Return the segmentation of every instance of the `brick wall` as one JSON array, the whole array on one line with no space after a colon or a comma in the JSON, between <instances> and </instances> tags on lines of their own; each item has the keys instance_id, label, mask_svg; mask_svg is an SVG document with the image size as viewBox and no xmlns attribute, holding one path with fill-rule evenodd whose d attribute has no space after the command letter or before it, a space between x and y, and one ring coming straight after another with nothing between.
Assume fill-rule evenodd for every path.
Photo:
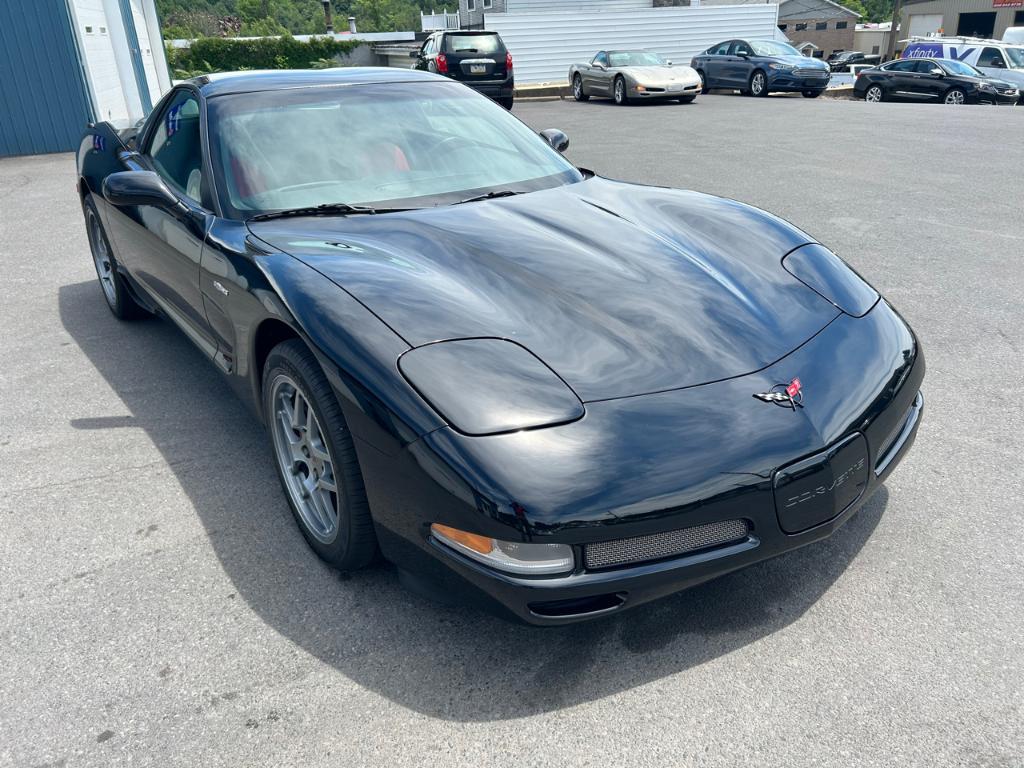
<instances>
[{"instance_id":1,"label":"brick wall","mask_svg":"<svg viewBox=\"0 0 1024 768\"><path fill-rule=\"evenodd\" d=\"M780 29L784 26L783 32L795 45L808 41L819 47L825 59L835 50L854 50L854 33L856 25L856 19L851 17L847 19L796 19L788 18L779 22ZM836 29L836 24L846 23L846 29ZM827 28L823 30L816 29L819 24L825 24ZM806 29L798 29L798 25L806 25Z\"/></svg>"}]
</instances>

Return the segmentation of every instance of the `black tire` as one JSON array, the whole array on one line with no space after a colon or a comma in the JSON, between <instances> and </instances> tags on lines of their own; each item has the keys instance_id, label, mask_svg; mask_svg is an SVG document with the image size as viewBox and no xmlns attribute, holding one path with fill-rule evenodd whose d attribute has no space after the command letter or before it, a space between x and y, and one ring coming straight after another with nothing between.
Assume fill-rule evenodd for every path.
<instances>
[{"instance_id":1,"label":"black tire","mask_svg":"<svg viewBox=\"0 0 1024 768\"><path fill-rule=\"evenodd\" d=\"M865 101L870 103L879 102L883 102L887 100L887 96L884 88L878 84L873 84L865 90ZM871 94L875 93L877 91L877 98L872 98Z\"/></svg>"},{"instance_id":2,"label":"black tire","mask_svg":"<svg viewBox=\"0 0 1024 768\"><path fill-rule=\"evenodd\" d=\"M697 70L697 73L700 79L701 86L699 92L700 93L707 93L709 90L706 83L706 79L705 74L703 70Z\"/></svg>"},{"instance_id":3,"label":"black tire","mask_svg":"<svg viewBox=\"0 0 1024 768\"><path fill-rule=\"evenodd\" d=\"M943 102L946 104L965 104L967 100L966 92L960 88L954 87L946 92L943 97Z\"/></svg>"},{"instance_id":4,"label":"black tire","mask_svg":"<svg viewBox=\"0 0 1024 768\"><path fill-rule=\"evenodd\" d=\"M119 320L126 321L151 316L148 312L136 302L120 273L100 216L90 193L83 198L82 205L89 244L102 294L110 310Z\"/></svg>"},{"instance_id":5,"label":"black tire","mask_svg":"<svg viewBox=\"0 0 1024 768\"><path fill-rule=\"evenodd\" d=\"M812 99L820 96L822 92L819 90L810 90L802 92L803 97Z\"/></svg>"},{"instance_id":6,"label":"black tire","mask_svg":"<svg viewBox=\"0 0 1024 768\"><path fill-rule=\"evenodd\" d=\"M377 544L361 472L351 436L339 404L316 358L302 341L293 339L281 343L272 349L267 358L262 376L263 408L275 458L274 463L287 500L300 529L310 546L322 560L341 570L350 571L365 567L373 561L377 553ZM308 527L294 501L280 461L273 433L278 414L273 401L276 383L286 378L293 381L311 407L330 457L337 489L336 497L338 518L333 540L323 541Z\"/></svg>"},{"instance_id":7,"label":"black tire","mask_svg":"<svg viewBox=\"0 0 1024 768\"><path fill-rule=\"evenodd\" d=\"M511 111L513 107L514 103L514 97L503 97L496 100L500 105L506 109Z\"/></svg>"},{"instance_id":8,"label":"black tire","mask_svg":"<svg viewBox=\"0 0 1024 768\"><path fill-rule=\"evenodd\" d=\"M572 83L573 98L579 102L584 102L589 100L590 96L584 90L581 75L575 74Z\"/></svg>"},{"instance_id":9,"label":"black tire","mask_svg":"<svg viewBox=\"0 0 1024 768\"><path fill-rule=\"evenodd\" d=\"M623 106L628 105L629 99L624 79L620 76L617 76L613 83L613 98L616 104Z\"/></svg>"},{"instance_id":10,"label":"black tire","mask_svg":"<svg viewBox=\"0 0 1024 768\"><path fill-rule=\"evenodd\" d=\"M752 73L748 83L747 93L756 97L765 97L769 95L767 77L763 70L756 70ZM757 81L760 80L760 85Z\"/></svg>"},{"instance_id":11,"label":"black tire","mask_svg":"<svg viewBox=\"0 0 1024 768\"><path fill-rule=\"evenodd\" d=\"M691 103L695 100L696 96L694 95L685 96L679 97L678 101L683 104L687 104Z\"/></svg>"}]
</instances>

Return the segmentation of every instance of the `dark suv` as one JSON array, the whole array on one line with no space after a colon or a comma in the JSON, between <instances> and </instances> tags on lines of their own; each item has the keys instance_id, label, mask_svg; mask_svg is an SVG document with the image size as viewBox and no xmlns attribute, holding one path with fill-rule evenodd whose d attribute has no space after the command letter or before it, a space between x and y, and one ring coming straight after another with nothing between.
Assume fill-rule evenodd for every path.
<instances>
[{"instance_id":1,"label":"dark suv","mask_svg":"<svg viewBox=\"0 0 1024 768\"><path fill-rule=\"evenodd\" d=\"M435 32L427 38L419 51L409 54L416 59L415 68L425 70L450 77L467 85L496 101L508 109L512 109L514 96L514 81L512 57L498 33L489 31L448 31Z\"/></svg>"},{"instance_id":2,"label":"dark suv","mask_svg":"<svg viewBox=\"0 0 1024 768\"><path fill-rule=\"evenodd\" d=\"M880 61L880 55L867 55L859 51L838 51L828 57L827 62L832 72L847 72L850 66L859 65L877 66Z\"/></svg>"}]
</instances>

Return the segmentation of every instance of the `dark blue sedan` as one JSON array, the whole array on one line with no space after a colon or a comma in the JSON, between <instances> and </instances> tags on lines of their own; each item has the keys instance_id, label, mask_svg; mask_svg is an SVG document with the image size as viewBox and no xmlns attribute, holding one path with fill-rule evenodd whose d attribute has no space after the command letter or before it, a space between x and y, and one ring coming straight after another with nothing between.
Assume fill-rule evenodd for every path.
<instances>
[{"instance_id":1,"label":"dark blue sedan","mask_svg":"<svg viewBox=\"0 0 1024 768\"><path fill-rule=\"evenodd\" d=\"M814 98L824 91L830 79L830 68L822 61L805 56L788 44L772 40L743 40L733 39L716 44L692 58L691 65L701 77L705 90L713 88L739 89L747 95L766 96L772 92L801 92L805 97Z\"/></svg>"}]
</instances>

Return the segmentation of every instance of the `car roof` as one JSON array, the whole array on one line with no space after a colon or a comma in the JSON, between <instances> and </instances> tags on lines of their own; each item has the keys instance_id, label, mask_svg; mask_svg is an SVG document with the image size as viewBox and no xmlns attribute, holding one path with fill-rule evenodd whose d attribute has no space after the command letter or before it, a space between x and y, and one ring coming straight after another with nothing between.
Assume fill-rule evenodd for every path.
<instances>
[{"instance_id":1,"label":"car roof","mask_svg":"<svg viewBox=\"0 0 1024 768\"><path fill-rule=\"evenodd\" d=\"M448 82L448 78L418 70L382 67L345 67L319 70L262 70L216 73L197 77L190 80L207 98L226 94L332 85L353 85L373 83L436 81Z\"/></svg>"}]
</instances>

